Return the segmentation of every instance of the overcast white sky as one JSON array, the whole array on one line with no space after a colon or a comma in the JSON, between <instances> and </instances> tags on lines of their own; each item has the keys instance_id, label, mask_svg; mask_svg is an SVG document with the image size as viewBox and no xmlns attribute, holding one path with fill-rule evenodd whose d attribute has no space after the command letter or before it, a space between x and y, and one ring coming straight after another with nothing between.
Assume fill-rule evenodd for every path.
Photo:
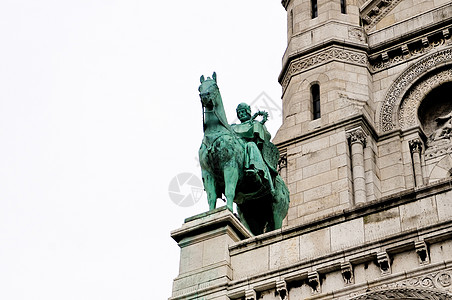
<instances>
[{"instance_id":1,"label":"overcast white sky","mask_svg":"<svg viewBox=\"0 0 452 300\"><path fill-rule=\"evenodd\" d=\"M230 124L235 118L234 109L239 102L253 102L263 92L279 105L281 90L277 81L286 40L286 14L279 0L215 1L84 0L68 1L2 0L0 14L0 299L10 300L23 299L96 299L167 299L171 294L172 280L178 275L179 247L170 237L170 231L181 227L183 219L208 210L205 197L189 208L180 207L171 201L168 192L169 182L180 173L186 172L201 175L195 158L202 138L202 117L198 93L199 77L216 72ZM277 115L267 123L273 135L281 122Z\"/></svg>"}]
</instances>

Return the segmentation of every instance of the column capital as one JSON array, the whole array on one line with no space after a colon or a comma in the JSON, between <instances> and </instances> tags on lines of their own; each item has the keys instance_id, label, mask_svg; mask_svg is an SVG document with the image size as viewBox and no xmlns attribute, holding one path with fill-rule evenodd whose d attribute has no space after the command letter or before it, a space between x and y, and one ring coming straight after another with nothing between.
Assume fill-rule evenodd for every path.
<instances>
[{"instance_id":1,"label":"column capital","mask_svg":"<svg viewBox=\"0 0 452 300\"><path fill-rule=\"evenodd\" d=\"M347 137L350 141L350 144L359 143L360 143L365 147L367 135L361 127L359 127L346 132L347 136Z\"/></svg>"},{"instance_id":2,"label":"column capital","mask_svg":"<svg viewBox=\"0 0 452 300\"><path fill-rule=\"evenodd\" d=\"M423 145L422 141L419 139L412 139L414 140L410 140L409 143L410 150L412 153L417 152L417 153L421 153L422 149L422 145Z\"/></svg>"}]
</instances>

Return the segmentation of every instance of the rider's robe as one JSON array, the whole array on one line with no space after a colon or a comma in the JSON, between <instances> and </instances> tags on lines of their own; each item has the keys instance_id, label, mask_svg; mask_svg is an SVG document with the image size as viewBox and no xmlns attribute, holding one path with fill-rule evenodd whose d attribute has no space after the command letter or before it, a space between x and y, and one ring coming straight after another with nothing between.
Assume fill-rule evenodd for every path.
<instances>
[{"instance_id":1,"label":"rider's robe","mask_svg":"<svg viewBox=\"0 0 452 300\"><path fill-rule=\"evenodd\" d=\"M269 169L262 156L261 148L265 142L269 142L271 137L265 126L259 122L253 120L249 120L239 124L232 124L232 128L236 134L242 138L246 141L245 152L245 169L248 170L254 169L261 172L264 176L264 177L268 182L270 187L273 189L273 185L272 180Z\"/></svg>"}]
</instances>

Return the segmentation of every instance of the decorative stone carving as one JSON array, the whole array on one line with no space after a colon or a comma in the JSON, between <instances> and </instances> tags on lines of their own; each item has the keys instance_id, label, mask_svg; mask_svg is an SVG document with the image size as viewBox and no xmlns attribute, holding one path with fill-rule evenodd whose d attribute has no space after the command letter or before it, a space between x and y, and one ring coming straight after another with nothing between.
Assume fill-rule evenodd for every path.
<instances>
[{"instance_id":1,"label":"decorative stone carving","mask_svg":"<svg viewBox=\"0 0 452 300\"><path fill-rule=\"evenodd\" d=\"M386 275L391 274L391 264L390 259L387 253L385 252L381 252L377 254L377 260L380 267L381 273L382 275Z\"/></svg>"},{"instance_id":2,"label":"decorative stone carving","mask_svg":"<svg viewBox=\"0 0 452 300\"><path fill-rule=\"evenodd\" d=\"M403 100L401 106L399 113L399 122L401 129L406 129L418 125L417 112L419 106L426 94L427 94L435 88L446 82L452 81L452 68L436 73L431 75L421 82L412 87Z\"/></svg>"},{"instance_id":3,"label":"decorative stone carving","mask_svg":"<svg viewBox=\"0 0 452 300\"><path fill-rule=\"evenodd\" d=\"M347 137L350 141L350 143L351 145L355 143L361 143L365 148L366 140L366 135L362 128L357 128L357 129L347 132Z\"/></svg>"},{"instance_id":4,"label":"decorative stone carving","mask_svg":"<svg viewBox=\"0 0 452 300\"><path fill-rule=\"evenodd\" d=\"M439 300L452 299L452 294L447 292L431 290L427 290L414 288L395 288L389 289L386 287L379 290L370 292L351 298L351 300L369 300L404 299L422 299Z\"/></svg>"},{"instance_id":5,"label":"decorative stone carving","mask_svg":"<svg viewBox=\"0 0 452 300\"><path fill-rule=\"evenodd\" d=\"M435 142L442 139L451 140L452 130L452 112L451 112L447 114L447 115L439 117L435 120L438 124L438 128L434 133L432 137L432 142Z\"/></svg>"},{"instance_id":6,"label":"decorative stone carving","mask_svg":"<svg viewBox=\"0 0 452 300\"><path fill-rule=\"evenodd\" d=\"M250 289L245 292L245 300L257 300L256 291L254 289Z\"/></svg>"},{"instance_id":7,"label":"decorative stone carving","mask_svg":"<svg viewBox=\"0 0 452 300\"><path fill-rule=\"evenodd\" d=\"M415 250L419 260L420 265L430 264L430 261L427 244L426 245L425 241L416 241L415 244Z\"/></svg>"},{"instance_id":8,"label":"decorative stone carving","mask_svg":"<svg viewBox=\"0 0 452 300\"><path fill-rule=\"evenodd\" d=\"M311 288L311 292L312 294L316 294L321 293L321 289L319 273L315 271L308 273L308 284Z\"/></svg>"},{"instance_id":9,"label":"decorative stone carving","mask_svg":"<svg viewBox=\"0 0 452 300\"><path fill-rule=\"evenodd\" d=\"M410 140L409 143L410 148L411 152L421 153L422 151L422 141L419 139L413 139L415 140Z\"/></svg>"},{"instance_id":10,"label":"decorative stone carving","mask_svg":"<svg viewBox=\"0 0 452 300\"><path fill-rule=\"evenodd\" d=\"M419 288L423 288L436 289L439 291L443 290L448 290L452 283L452 272L449 270L443 270L422 275L392 283L370 288L371 291L385 290L394 289Z\"/></svg>"},{"instance_id":11,"label":"decorative stone carving","mask_svg":"<svg viewBox=\"0 0 452 300\"><path fill-rule=\"evenodd\" d=\"M281 84L284 90L286 89L291 78L291 77L300 73L309 68L334 60L349 62L362 65L363 66L367 66L367 55L363 53L336 47L332 46L324 50L312 55L293 60L289 65L287 69Z\"/></svg>"},{"instance_id":12,"label":"decorative stone carving","mask_svg":"<svg viewBox=\"0 0 452 300\"><path fill-rule=\"evenodd\" d=\"M449 48L438 52L427 57L414 64L408 68L397 78L389 89L381 108L380 109L380 131L386 132L396 128L394 112L394 108L399 100L400 101L407 89L417 78L429 71L452 60L452 49Z\"/></svg>"},{"instance_id":13,"label":"decorative stone carving","mask_svg":"<svg viewBox=\"0 0 452 300\"><path fill-rule=\"evenodd\" d=\"M284 280L276 282L276 291L280 299L281 300L285 300L289 299L287 297L288 295L286 282Z\"/></svg>"},{"instance_id":14,"label":"decorative stone carving","mask_svg":"<svg viewBox=\"0 0 452 300\"><path fill-rule=\"evenodd\" d=\"M345 285L349 285L354 283L353 267L352 266L350 262L342 262L341 265L341 271L342 275Z\"/></svg>"}]
</instances>

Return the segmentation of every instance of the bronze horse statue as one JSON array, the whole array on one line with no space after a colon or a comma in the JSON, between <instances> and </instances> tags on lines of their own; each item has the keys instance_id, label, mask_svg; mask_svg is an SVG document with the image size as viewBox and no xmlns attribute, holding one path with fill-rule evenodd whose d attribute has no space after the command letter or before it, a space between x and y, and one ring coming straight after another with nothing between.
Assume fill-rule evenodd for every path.
<instances>
[{"instance_id":1,"label":"bronze horse statue","mask_svg":"<svg viewBox=\"0 0 452 300\"><path fill-rule=\"evenodd\" d=\"M279 157L279 153L274 145L268 141L267 147L273 149L267 156L267 161L273 161L273 167L268 164L271 171L271 183L264 179L262 174L254 174L254 176L248 176L245 168L246 150L246 141L235 133L230 125L228 124L216 78L216 74L214 72L212 78L201 76L199 90L203 111L203 121L204 137L199 152L199 156L203 182L207 197L210 211L216 208L217 199L226 196L226 207L233 212L233 202L237 203L237 212L242 223L255 235L281 228L283 220L287 214L289 203L289 192L282 179L276 171L276 164Z\"/></svg>"}]
</instances>

